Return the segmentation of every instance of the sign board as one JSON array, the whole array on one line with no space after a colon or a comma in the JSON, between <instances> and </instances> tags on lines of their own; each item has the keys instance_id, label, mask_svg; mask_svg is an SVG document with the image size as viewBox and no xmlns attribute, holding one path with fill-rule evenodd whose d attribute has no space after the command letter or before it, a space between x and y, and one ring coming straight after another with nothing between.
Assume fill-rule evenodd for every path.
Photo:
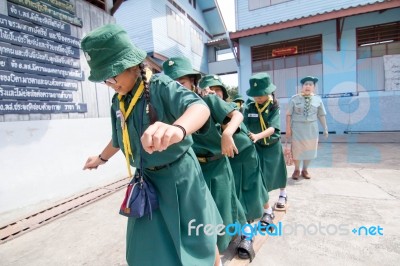
<instances>
[{"instance_id":1,"label":"sign board","mask_svg":"<svg viewBox=\"0 0 400 266\"><path fill-rule=\"evenodd\" d=\"M292 47L288 47L273 49L272 52L272 57L284 56L289 55L293 55L298 53L298 49L297 46L290 46Z\"/></svg>"}]
</instances>

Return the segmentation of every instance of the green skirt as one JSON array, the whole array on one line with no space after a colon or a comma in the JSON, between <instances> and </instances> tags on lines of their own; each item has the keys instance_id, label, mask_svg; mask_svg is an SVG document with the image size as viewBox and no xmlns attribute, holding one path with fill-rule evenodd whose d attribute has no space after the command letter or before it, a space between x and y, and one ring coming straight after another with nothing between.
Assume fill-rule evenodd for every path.
<instances>
[{"instance_id":1,"label":"green skirt","mask_svg":"<svg viewBox=\"0 0 400 266\"><path fill-rule=\"evenodd\" d=\"M252 220L262 217L263 212L263 206L269 199L268 191L266 189L263 183L263 177L259 158L255 146L251 145L233 158L229 158L234 176L235 182L236 194L244 209L247 221Z\"/></svg>"},{"instance_id":2,"label":"green skirt","mask_svg":"<svg viewBox=\"0 0 400 266\"><path fill-rule=\"evenodd\" d=\"M285 188L287 180L287 171L282 146L280 141L276 142L276 143L269 146L263 146L257 143L256 145L256 149L259 156L262 169L263 173L263 180L264 184L268 191L271 191L280 188Z\"/></svg>"},{"instance_id":3,"label":"green skirt","mask_svg":"<svg viewBox=\"0 0 400 266\"><path fill-rule=\"evenodd\" d=\"M223 223L218 210L204 181L198 161L193 151L189 149L179 160L167 167L157 171L145 170L146 175L155 188L157 193L160 207L153 212L153 219L149 220L147 216L138 219L128 218L127 233L126 258L129 265L202 265L213 265L215 258L215 253L217 238L216 234L206 235L202 226L197 234L193 226L210 224L215 226Z\"/></svg>"},{"instance_id":4,"label":"green skirt","mask_svg":"<svg viewBox=\"0 0 400 266\"><path fill-rule=\"evenodd\" d=\"M223 158L205 163L200 163L206 183L221 215L224 225L232 224L238 222L245 225L246 221L245 213L241 204L236 195L234 179L231 167L228 158L224 156ZM227 248L232 237L227 234L220 236L218 236L217 245L221 253Z\"/></svg>"}]
</instances>

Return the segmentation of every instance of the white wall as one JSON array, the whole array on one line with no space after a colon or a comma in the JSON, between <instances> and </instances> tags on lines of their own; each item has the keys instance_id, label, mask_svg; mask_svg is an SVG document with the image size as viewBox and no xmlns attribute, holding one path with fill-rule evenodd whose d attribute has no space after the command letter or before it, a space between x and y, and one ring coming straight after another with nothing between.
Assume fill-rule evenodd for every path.
<instances>
[{"instance_id":1,"label":"white wall","mask_svg":"<svg viewBox=\"0 0 400 266\"><path fill-rule=\"evenodd\" d=\"M127 176L127 171L124 158L121 152L117 153L108 163L102 166L98 170L86 171L81 170L89 155L98 155L111 138L111 125L110 118L98 118L96 119L78 119L4 122L0 123L0 224L3 224L3 212L13 211L43 202L60 200L96 186L109 183Z\"/></svg>"}]
</instances>

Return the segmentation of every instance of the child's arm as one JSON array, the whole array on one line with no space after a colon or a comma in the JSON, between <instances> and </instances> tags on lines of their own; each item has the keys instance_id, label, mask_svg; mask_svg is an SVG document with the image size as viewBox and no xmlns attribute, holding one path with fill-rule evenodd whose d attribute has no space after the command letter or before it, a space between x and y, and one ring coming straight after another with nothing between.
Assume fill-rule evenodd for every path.
<instances>
[{"instance_id":1,"label":"child's arm","mask_svg":"<svg viewBox=\"0 0 400 266\"><path fill-rule=\"evenodd\" d=\"M145 151L151 154L155 151L162 151L167 149L171 145L180 142L187 135L189 135L201 128L206 122L210 115L210 110L206 105L202 104L195 103L190 106L174 123L174 125L169 125L165 123L161 122L157 122L149 126L142 136L141 139L142 144ZM175 125L179 125L181 127L173 126Z\"/></svg>"},{"instance_id":2,"label":"child's arm","mask_svg":"<svg viewBox=\"0 0 400 266\"><path fill-rule=\"evenodd\" d=\"M234 157L234 154L238 154L238 150L235 144L232 136L235 134L240 125L243 120L243 116L239 111L235 110L226 115L230 118L229 124L228 122L226 125L222 125L223 130L222 135L221 144L221 148L222 154L226 155L229 157Z\"/></svg>"},{"instance_id":3,"label":"child's arm","mask_svg":"<svg viewBox=\"0 0 400 266\"><path fill-rule=\"evenodd\" d=\"M265 130L259 133L255 134L250 132L249 135L250 139L255 143L259 140L264 138L268 138L270 136L275 133L275 129L274 127L270 127Z\"/></svg>"}]
</instances>

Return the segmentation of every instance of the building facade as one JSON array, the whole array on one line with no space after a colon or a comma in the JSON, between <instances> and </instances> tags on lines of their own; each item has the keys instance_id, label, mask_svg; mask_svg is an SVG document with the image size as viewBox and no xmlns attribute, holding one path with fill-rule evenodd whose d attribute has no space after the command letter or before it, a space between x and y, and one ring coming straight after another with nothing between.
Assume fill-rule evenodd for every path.
<instances>
[{"instance_id":1,"label":"building facade","mask_svg":"<svg viewBox=\"0 0 400 266\"><path fill-rule=\"evenodd\" d=\"M128 32L134 43L146 51L155 64L161 66L163 61L170 57L179 56L184 56L190 59L195 70L204 73L208 73L208 50L205 44L211 40L220 38L226 36L226 30L218 8L214 0L204 0L200 1L192 0L150 0L134 1L130 0L122 3L120 7L115 14L116 22L124 27Z\"/></svg>"},{"instance_id":2,"label":"building facade","mask_svg":"<svg viewBox=\"0 0 400 266\"><path fill-rule=\"evenodd\" d=\"M268 72L277 86L276 94L281 104L282 131L285 131L285 113L286 105L291 96L299 92L300 86L299 82L302 77L309 75L318 77L317 92L323 99L328 113L327 117L329 129L337 134L364 132L400 131L400 120L396 118L397 107L400 103L400 1L379 1L357 0L353 1L291 0L236 0L236 19L237 31L230 33L230 37L236 48L239 65L239 86L241 93L245 94L250 76L259 72Z\"/></svg>"}]
</instances>

